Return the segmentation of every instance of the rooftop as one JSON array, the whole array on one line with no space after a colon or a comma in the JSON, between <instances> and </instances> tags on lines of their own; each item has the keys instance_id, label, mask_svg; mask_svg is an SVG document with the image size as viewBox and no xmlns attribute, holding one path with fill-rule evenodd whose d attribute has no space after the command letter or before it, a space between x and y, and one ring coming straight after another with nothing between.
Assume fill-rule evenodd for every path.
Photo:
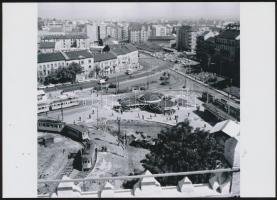
<instances>
[{"instance_id":1,"label":"rooftop","mask_svg":"<svg viewBox=\"0 0 277 200\"><path fill-rule=\"evenodd\" d=\"M93 56L94 55L87 50L78 50L76 51L70 51L64 52L68 58L68 60L75 60L87 58L92 58Z\"/></svg>"},{"instance_id":2,"label":"rooftop","mask_svg":"<svg viewBox=\"0 0 277 200\"><path fill-rule=\"evenodd\" d=\"M240 35L240 31L238 30L225 30L223 31L216 36L216 38L220 38L234 40Z\"/></svg>"},{"instance_id":3,"label":"rooftop","mask_svg":"<svg viewBox=\"0 0 277 200\"><path fill-rule=\"evenodd\" d=\"M42 53L38 54L38 63L43 63L47 62L60 61L65 60L65 59L62 53L60 52L55 52L53 53Z\"/></svg>"},{"instance_id":4,"label":"rooftop","mask_svg":"<svg viewBox=\"0 0 277 200\"><path fill-rule=\"evenodd\" d=\"M150 36L148 39L149 41L154 40L154 41L157 40L175 40L175 37L173 36Z\"/></svg>"},{"instance_id":5,"label":"rooftop","mask_svg":"<svg viewBox=\"0 0 277 200\"><path fill-rule=\"evenodd\" d=\"M47 35L42 37L42 40L46 40L57 39L88 39L88 37L86 35L82 34L68 34L64 35Z\"/></svg>"},{"instance_id":6,"label":"rooftop","mask_svg":"<svg viewBox=\"0 0 277 200\"><path fill-rule=\"evenodd\" d=\"M109 52L105 53L98 53L94 54L94 61L96 62L100 62L102 61L115 59L117 58L113 53Z\"/></svg>"},{"instance_id":7,"label":"rooftop","mask_svg":"<svg viewBox=\"0 0 277 200\"><path fill-rule=\"evenodd\" d=\"M44 49L55 48L55 42L41 42L39 45L39 47L40 49Z\"/></svg>"},{"instance_id":8,"label":"rooftop","mask_svg":"<svg viewBox=\"0 0 277 200\"><path fill-rule=\"evenodd\" d=\"M239 136L240 134L240 127L239 123L236 122L232 120L226 120L221 122L220 122L215 125L211 130L210 133L215 133L222 132L230 136L230 137L234 137L235 138Z\"/></svg>"},{"instance_id":9,"label":"rooftop","mask_svg":"<svg viewBox=\"0 0 277 200\"><path fill-rule=\"evenodd\" d=\"M63 27L51 27L49 30L49 32L63 32Z\"/></svg>"}]
</instances>

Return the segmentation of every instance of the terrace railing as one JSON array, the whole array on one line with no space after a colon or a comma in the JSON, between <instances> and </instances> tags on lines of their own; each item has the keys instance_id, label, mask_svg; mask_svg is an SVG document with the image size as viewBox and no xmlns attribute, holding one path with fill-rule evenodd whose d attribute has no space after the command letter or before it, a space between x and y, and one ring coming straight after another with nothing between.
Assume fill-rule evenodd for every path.
<instances>
[{"instance_id":1,"label":"terrace railing","mask_svg":"<svg viewBox=\"0 0 277 200\"><path fill-rule=\"evenodd\" d=\"M104 197L149 197L147 196L156 197L209 197L216 196L221 197L240 196L235 190L234 187L240 187L235 184L232 184L234 180L234 173L239 173L241 168L228 168L226 169L204 170L199 171L181 172L174 173L152 174L148 171L143 175L124 176L108 177L87 178L83 179L68 179L70 178L59 180L38 180L39 184L45 183L43 184L59 183L56 193L43 195L39 195L39 197L97 197L95 198ZM161 177L169 177L171 176L184 176L184 178L178 182L178 186L161 186L159 182L154 178ZM139 179L139 181L135 183L133 189L114 189L114 186L110 184L111 181L120 180L133 180L135 179ZM102 182L102 189L95 191L82 191L80 187L73 184L77 182L85 184L98 182ZM201 174L213 174L209 180L209 183L193 184L192 183L187 176L194 175L198 175ZM222 182L223 173L229 173L232 175L223 181ZM236 179L234 183L237 183Z\"/></svg>"}]
</instances>

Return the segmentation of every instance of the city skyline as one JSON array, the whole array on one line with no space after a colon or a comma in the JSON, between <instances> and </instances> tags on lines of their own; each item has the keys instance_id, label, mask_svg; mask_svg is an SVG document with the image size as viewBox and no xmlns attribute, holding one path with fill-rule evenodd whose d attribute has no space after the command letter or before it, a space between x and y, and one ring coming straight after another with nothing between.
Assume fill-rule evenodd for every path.
<instances>
[{"instance_id":1,"label":"city skyline","mask_svg":"<svg viewBox=\"0 0 277 200\"><path fill-rule=\"evenodd\" d=\"M73 3L38 3L38 16L44 18L76 19L106 20L150 20L165 19L169 20L186 19L198 19L202 18L211 19L226 19L228 18L239 19L239 3L203 3L181 3L175 2L169 3L132 3ZM144 10L143 15L140 10Z\"/></svg>"}]
</instances>

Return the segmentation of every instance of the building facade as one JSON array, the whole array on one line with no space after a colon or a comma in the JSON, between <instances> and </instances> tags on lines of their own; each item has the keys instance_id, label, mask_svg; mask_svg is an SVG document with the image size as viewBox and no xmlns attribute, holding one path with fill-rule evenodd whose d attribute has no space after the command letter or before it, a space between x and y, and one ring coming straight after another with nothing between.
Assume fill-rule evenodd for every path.
<instances>
[{"instance_id":1,"label":"building facade","mask_svg":"<svg viewBox=\"0 0 277 200\"><path fill-rule=\"evenodd\" d=\"M42 36L40 42L55 42L56 44L55 48L58 50L65 50L73 48L77 48L84 49L89 47L89 40L87 36L86 35L78 34L67 34L65 35L48 35Z\"/></svg>"},{"instance_id":2,"label":"building facade","mask_svg":"<svg viewBox=\"0 0 277 200\"><path fill-rule=\"evenodd\" d=\"M191 26L182 26L177 29L177 35L176 46L178 51L191 51L191 33L192 31Z\"/></svg>"},{"instance_id":3,"label":"building facade","mask_svg":"<svg viewBox=\"0 0 277 200\"><path fill-rule=\"evenodd\" d=\"M97 42L99 38L98 37L98 26L95 24L87 24L86 27L86 34L89 39L90 42L93 43Z\"/></svg>"},{"instance_id":4,"label":"building facade","mask_svg":"<svg viewBox=\"0 0 277 200\"><path fill-rule=\"evenodd\" d=\"M215 59L214 57L215 62L216 72L220 75L228 77L232 79L234 81L232 81L235 86L239 86L240 80L240 28L239 24L230 24L222 31L215 38Z\"/></svg>"},{"instance_id":5,"label":"building facade","mask_svg":"<svg viewBox=\"0 0 277 200\"><path fill-rule=\"evenodd\" d=\"M153 30L152 30L153 32L153 36L166 36L167 34L167 30L166 26L158 25L153 25Z\"/></svg>"},{"instance_id":6,"label":"building facade","mask_svg":"<svg viewBox=\"0 0 277 200\"><path fill-rule=\"evenodd\" d=\"M138 58L138 49L134 46L130 44L124 45L118 45L113 49L109 52L103 52L105 53L97 52L92 52L89 50L75 50L61 51L50 53L38 53L38 70L37 68L38 81L39 83L43 83L46 77L60 68L70 66L70 64L75 63L81 66L82 70L81 76L84 78L82 79L95 78L99 75L109 75L117 72L124 71L131 68L135 68L139 67Z\"/></svg>"}]
</instances>

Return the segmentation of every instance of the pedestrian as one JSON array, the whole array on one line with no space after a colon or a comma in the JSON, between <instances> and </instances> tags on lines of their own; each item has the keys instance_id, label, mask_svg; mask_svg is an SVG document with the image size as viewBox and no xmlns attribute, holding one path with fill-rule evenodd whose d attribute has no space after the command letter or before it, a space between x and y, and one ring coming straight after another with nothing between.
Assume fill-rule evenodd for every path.
<instances>
[{"instance_id":1,"label":"pedestrian","mask_svg":"<svg viewBox=\"0 0 277 200\"><path fill-rule=\"evenodd\" d=\"M138 114L138 118L140 118L139 112Z\"/></svg>"},{"instance_id":2,"label":"pedestrian","mask_svg":"<svg viewBox=\"0 0 277 200\"><path fill-rule=\"evenodd\" d=\"M92 110L92 114L94 114L94 110Z\"/></svg>"},{"instance_id":3,"label":"pedestrian","mask_svg":"<svg viewBox=\"0 0 277 200\"><path fill-rule=\"evenodd\" d=\"M188 113L188 118L190 115L190 113Z\"/></svg>"},{"instance_id":4,"label":"pedestrian","mask_svg":"<svg viewBox=\"0 0 277 200\"><path fill-rule=\"evenodd\" d=\"M63 155L65 153L65 149L63 149Z\"/></svg>"},{"instance_id":5,"label":"pedestrian","mask_svg":"<svg viewBox=\"0 0 277 200\"><path fill-rule=\"evenodd\" d=\"M142 115L142 119L144 120L144 115Z\"/></svg>"}]
</instances>

